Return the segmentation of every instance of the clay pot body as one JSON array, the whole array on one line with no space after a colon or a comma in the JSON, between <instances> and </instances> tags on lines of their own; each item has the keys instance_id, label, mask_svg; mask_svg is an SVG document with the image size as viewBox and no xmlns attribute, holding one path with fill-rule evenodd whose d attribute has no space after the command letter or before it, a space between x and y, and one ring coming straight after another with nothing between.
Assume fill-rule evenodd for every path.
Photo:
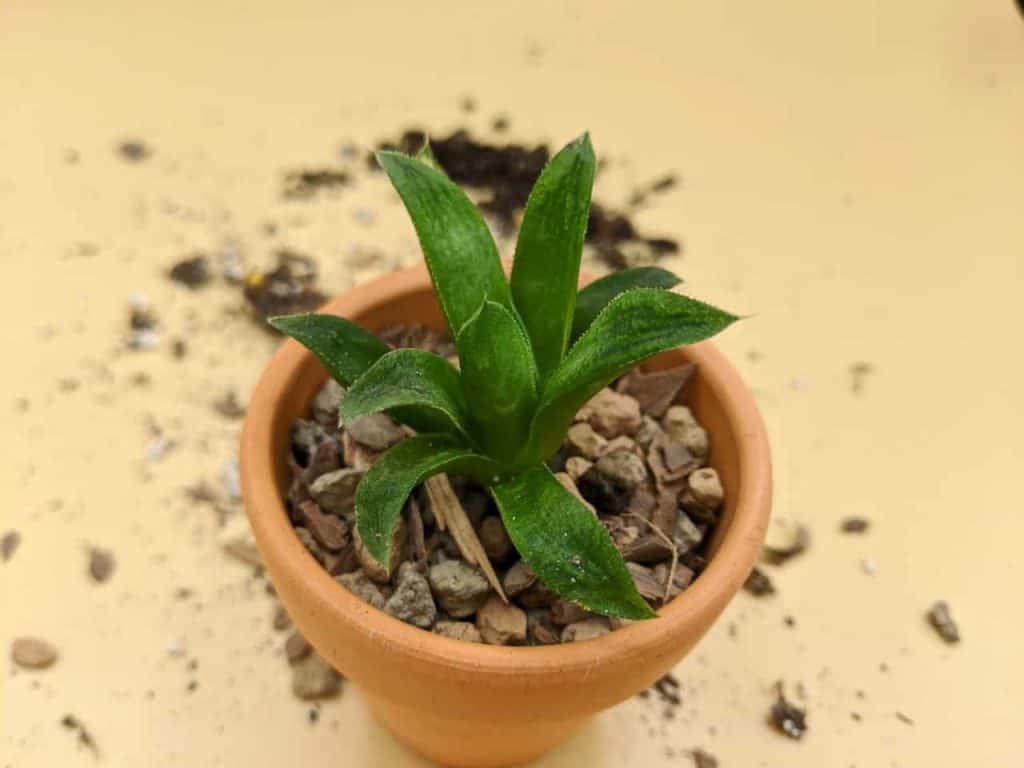
<instances>
[{"instance_id":1,"label":"clay pot body","mask_svg":"<svg viewBox=\"0 0 1024 768\"><path fill-rule=\"evenodd\" d=\"M726 508L711 545L709 565L690 588L660 611L657 619L635 623L593 641L541 647L502 647L460 642L409 626L360 601L325 572L299 542L287 517L283 496L286 481L285 452L293 419L304 415L327 374L315 357L295 341L285 341L268 366L250 401L241 446L242 484L246 508L261 554L280 598L299 629L323 657L360 688L378 718L409 748L443 765L475 767L521 765L559 743L589 716L639 693L671 669L696 644L740 588L756 560L769 518L771 491L770 455L763 424L752 396L726 359L708 342L666 352L643 365L649 371L692 361L699 367L688 402L710 435L711 460L726 490ZM396 324L422 323L443 329L443 320L425 268L416 266L356 289L327 305L322 311L339 314L375 331Z\"/></svg>"}]
</instances>

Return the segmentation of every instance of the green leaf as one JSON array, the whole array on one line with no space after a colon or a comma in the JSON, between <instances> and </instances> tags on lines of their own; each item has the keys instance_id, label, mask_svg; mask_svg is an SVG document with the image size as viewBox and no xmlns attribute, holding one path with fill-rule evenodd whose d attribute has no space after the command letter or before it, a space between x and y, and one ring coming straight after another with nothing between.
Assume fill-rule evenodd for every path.
<instances>
[{"instance_id":1,"label":"green leaf","mask_svg":"<svg viewBox=\"0 0 1024 768\"><path fill-rule=\"evenodd\" d=\"M401 420L413 413L413 420L422 423L427 410L433 418L431 424L439 431L460 433L469 438L469 417L459 373L447 360L433 353L416 349L398 349L387 353L376 361L350 388L343 399L340 412L343 421L348 422L373 413L395 409L395 416Z\"/></svg>"},{"instance_id":2,"label":"green leaf","mask_svg":"<svg viewBox=\"0 0 1024 768\"><path fill-rule=\"evenodd\" d=\"M542 465L535 465L515 478L493 486L490 490L498 505L506 530L519 553L545 584L563 597L597 613L631 619L651 618L656 615L639 594L622 557L598 519Z\"/></svg>"},{"instance_id":3,"label":"green leaf","mask_svg":"<svg viewBox=\"0 0 1024 768\"><path fill-rule=\"evenodd\" d=\"M612 273L592 282L578 292L576 299L576 306L572 326L572 340L574 341L585 332L604 307L620 294L636 288L647 288L670 289L681 283L681 279L671 272L659 267L649 266L632 268Z\"/></svg>"},{"instance_id":4,"label":"green leaf","mask_svg":"<svg viewBox=\"0 0 1024 768\"><path fill-rule=\"evenodd\" d=\"M447 174L438 161L432 150L429 139L425 139L423 145L416 154L415 158L447 176Z\"/></svg>"},{"instance_id":5,"label":"green leaf","mask_svg":"<svg viewBox=\"0 0 1024 768\"><path fill-rule=\"evenodd\" d=\"M356 493L355 504L359 534L369 553L380 563L386 566L390 562L389 551L391 540L407 497L418 484L432 475L442 472L468 475L486 483L493 482L501 470L493 461L477 454L456 439L445 435L418 435L401 441L378 458L360 481Z\"/></svg>"},{"instance_id":6,"label":"green leaf","mask_svg":"<svg viewBox=\"0 0 1024 768\"><path fill-rule=\"evenodd\" d=\"M537 373L529 342L518 320L508 309L493 301L485 301L460 331L458 338L462 385L474 425L474 432L486 454L506 463L512 462L522 449L528 439L531 419L537 402Z\"/></svg>"},{"instance_id":7,"label":"green leaf","mask_svg":"<svg viewBox=\"0 0 1024 768\"><path fill-rule=\"evenodd\" d=\"M568 345L573 318L582 250L596 165L594 154L588 135L584 134L560 151L544 169L529 196L519 232L511 277L511 288L514 302L530 338L542 382L557 367Z\"/></svg>"},{"instance_id":8,"label":"green leaf","mask_svg":"<svg viewBox=\"0 0 1024 768\"><path fill-rule=\"evenodd\" d=\"M484 300L490 299L512 309L511 296L494 241L480 213L466 195L442 172L415 158L394 152L377 152L377 158L401 197L413 222L444 314L453 338Z\"/></svg>"},{"instance_id":9,"label":"green leaf","mask_svg":"<svg viewBox=\"0 0 1024 768\"><path fill-rule=\"evenodd\" d=\"M531 439L531 454L543 459L557 451L578 409L602 388L643 360L667 349L704 340L716 334L737 320L736 316L696 300L664 290L639 288L621 294L609 303L570 350L545 387L533 424Z\"/></svg>"},{"instance_id":10,"label":"green leaf","mask_svg":"<svg viewBox=\"0 0 1024 768\"><path fill-rule=\"evenodd\" d=\"M304 345L317 356L334 379L346 386L357 379L379 358L388 352L388 346L375 335L342 317L318 314L300 314L296 315L272 317L268 321L273 327Z\"/></svg>"}]
</instances>

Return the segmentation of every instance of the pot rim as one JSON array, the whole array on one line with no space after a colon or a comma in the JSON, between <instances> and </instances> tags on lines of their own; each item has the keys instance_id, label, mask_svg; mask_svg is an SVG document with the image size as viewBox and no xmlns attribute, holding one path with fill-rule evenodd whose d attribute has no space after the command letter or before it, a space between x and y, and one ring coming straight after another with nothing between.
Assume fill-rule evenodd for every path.
<instances>
[{"instance_id":1,"label":"pot rim","mask_svg":"<svg viewBox=\"0 0 1024 768\"><path fill-rule=\"evenodd\" d=\"M521 675L587 668L664 650L666 639L704 612L719 613L746 578L757 559L768 521L771 491L771 463L766 431L753 396L724 355L709 341L685 347L687 356L698 365L699 375L714 392L737 446L738 486L732 518L713 557L692 585L658 611L658 618L632 623L591 641L540 646L498 646L464 642L419 629L378 610L366 611L367 605L341 585L304 549L289 520L278 479L273 413L286 398L297 371L308 363L313 354L291 338L282 343L259 379L249 403L241 439L240 459L244 504L265 563L285 563L306 586L321 611L390 650L429 663L494 675ZM343 294L318 311L355 317L372 307L430 287L430 277L424 264L388 274Z\"/></svg>"}]
</instances>

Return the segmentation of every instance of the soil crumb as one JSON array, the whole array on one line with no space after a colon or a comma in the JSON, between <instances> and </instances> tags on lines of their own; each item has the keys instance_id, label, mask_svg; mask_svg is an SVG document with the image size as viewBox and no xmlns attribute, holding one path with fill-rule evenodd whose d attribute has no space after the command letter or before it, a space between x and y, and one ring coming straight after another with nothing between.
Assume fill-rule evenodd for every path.
<instances>
[{"instance_id":1,"label":"soil crumb","mask_svg":"<svg viewBox=\"0 0 1024 768\"><path fill-rule=\"evenodd\" d=\"M96 547L92 547L89 552L89 564L88 566L89 574L94 581L98 583L104 583L110 578L114 571L116 566L115 558L112 551Z\"/></svg>"},{"instance_id":2,"label":"soil crumb","mask_svg":"<svg viewBox=\"0 0 1024 768\"><path fill-rule=\"evenodd\" d=\"M351 179L348 173L342 170L327 168L293 170L285 172L282 194L284 198L292 200L304 200L312 198L321 190L334 190L349 184Z\"/></svg>"},{"instance_id":3,"label":"soil crumb","mask_svg":"<svg viewBox=\"0 0 1024 768\"><path fill-rule=\"evenodd\" d=\"M772 581L768 575L760 569L755 567L751 572L744 584L744 589L749 593L757 597L761 597L775 594L776 590Z\"/></svg>"},{"instance_id":4,"label":"soil crumb","mask_svg":"<svg viewBox=\"0 0 1024 768\"><path fill-rule=\"evenodd\" d=\"M959 628L952 616L948 605L945 601L939 600L932 605L927 614L928 621L944 641L949 644L959 643L961 639Z\"/></svg>"},{"instance_id":5,"label":"soil crumb","mask_svg":"<svg viewBox=\"0 0 1024 768\"><path fill-rule=\"evenodd\" d=\"M99 753L98 747L94 738L91 733L81 720L74 715L68 714L61 719L60 724L66 729L73 732L77 735L77 742L80 748L84 748L90 751L97 757Z\"/></svg>"},{"instance_id":6,"label":"soil crumb","mask_svg":"<svg viewBox=\"0 0 1024 768\"><path fill-rule=\"evenodd\" d=\"M718 768L719 763L717 758L710 753L702 749L698 748L691 753L695 768Z\"/></svg>"},{"instance_id":7,"label":"soil crumb","mask_svg":"<svg viewBox=\"0 0 1024 768\"><path fill-rule=\"evenodd\" d=\"M252 274L245 280L243 292L255 318L262 323L272 316L312 311L325 302L327 297L317 288L318 269L316 263L312 258L288 249L282 249L277 252L277 266L269 272Z\"/></svg>"},{"instance_id":8,"label":"soil crumb","mask_svg":"<svg viewBox=\"0 0 1024 768\"><path fill-rule=\"evenodd\" d=\"M147 145L144 141L137 139L128 139L121 142L117 145L117 153L122 160L129 163L139 163L149 159L153 153L152 148Z\"/></svg>"},{"instance_id":9,"label":"soil crumb","mask_svg":"<svg viewBox=\"0 0 1024 768\"><path fill-rule=\"evenodd\" d=\"M776 686L776 700L771 709L770 716L771 723L778 731L795 740L801 739L807 731L806 716L806 710L797 707L787 700L783 691L783 686L780 681Z\"/></svg>"},{"instance_id":10,"label":"soil crumb","mask_svg":"<svg viewBox=\"0 0 1024 768\"><path fill-rule=\"evenodd\" d=\"M20 545L21 539L21 535L19 531L15 530L6 531L0 539L0 560L6 562L12 558Z\"/></svg>"},{"instance_id":11,"label":"soil crumb","mask_svg":"<svg viewBox=\"0 0 1024 768\"><path fill-rule=\"evenodd\" d=\"M856 516L851 516L843 519L840 524L840 529L842 533L859 534L866 533L870 527L870 522L867 518Z\"/></svg>"},{"instance_id":12,"label":"soil crumb","mask_svg":"<svg viewBox=\"0 0 1024 768\"><path fill-rule=\"evenodd\" d=\"M208 259L204 254L196 253L174 264L167 274L171 280L192 290L196 290L208 284L211 278L211 272Z\"/></svg>"}]
</instances>

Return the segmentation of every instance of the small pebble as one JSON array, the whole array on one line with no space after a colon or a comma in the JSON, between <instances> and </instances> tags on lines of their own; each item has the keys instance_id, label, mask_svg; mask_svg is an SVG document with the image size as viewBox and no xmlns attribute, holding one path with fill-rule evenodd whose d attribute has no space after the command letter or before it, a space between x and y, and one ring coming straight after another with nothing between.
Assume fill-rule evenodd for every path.
<instances>
[{"instance_id":1,"label":"small pebble","mask_svg":"<svg viewBox=\"0 0 1024 768\"><path fill-rule=\"evenodd\" d=\"M952 618L948 604L941 600L934 603L927 613L927 618L932 627L936 630L940 637L948 644L955 644L960 642L961 638L958 626Z\"/></svg>"},{"instance_id":2,"label":"small pebble","mask_svg":"<svg viewBox=\"0 0 1024 768\"><path fill-rule=\"evenodd\" d=\"M15 664L26 669L42 669L51 666L58 658L58 651L52 644L42 638L27 636L14 638L11 647L11 657Z\"/></svg>"},{"instance_id":3,"label":"small pebble","mask_svg":"<svg viewBox=\"0 0 1024 768\"><path fill-rule=\"evenodd\" d=\"M295 696L306 701L315 700L332 697L340 691L341 685L341 678L337 671L316 653L311 653L308 657L294 665L292 669L292 691Z\"/></svg>"},{"instance_id":4,"label":"small pebble","mask_svg":"<svg viewBox=\"0 0 1024 768\"><path fill-rule=\"evenodd\" d=\"M289 628L292 622L290 617L287 611L283 605L279 604L275 607L272 622L273 628L278 631L282 631Z\"/></svg>"},{"instance_id":5,"label":"small pebble","mask_svg":"<svg viewBox=\"0 0 1024 768\"><path fill-rule=\"evenodd\" d=\"M108 550L96 547L92 547L89 553L89 573L92 579L98 583L104 583L109 579L115 569L116 563L113 553Z\"/></svg>"},{"instance_id":6,"label":"small pebble","mask_svg":"<svg viewBox=\"0 0 1024 768\"><path fill-rule=\"evenodd\" d=\"M310 643L297 631L293 631L286 641L284 648L286 658L290 664L294 664L308 657L312 650Z\"/></svg>"}]
</instances>

